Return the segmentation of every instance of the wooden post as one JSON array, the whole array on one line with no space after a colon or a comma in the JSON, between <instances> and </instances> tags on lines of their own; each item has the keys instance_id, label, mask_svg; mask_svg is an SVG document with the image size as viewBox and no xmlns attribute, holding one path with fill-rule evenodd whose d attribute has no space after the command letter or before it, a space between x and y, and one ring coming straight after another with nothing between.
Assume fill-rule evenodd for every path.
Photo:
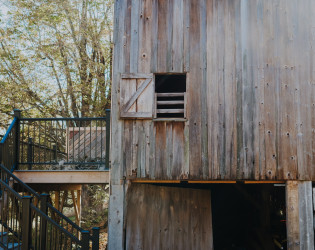
<instances>
[{"instance_id":1,"label":"wooden post","mask_svg":"<svg viewBox=\"0 0 315 250\"><path fill-rule=\"evenodd\" d=\"M60 212L60 191L55 191L55 208L59 210Z\"/></svg>"},{"instance_id":2,"label":"wooden post","mask_svg":"<svg viewBox=\"0 0 315 250\"><path fill-rule=\"evenodd\" d=\"M110 147L111 172L110 177L110 192L109 211L108 218L109 222L108 239L108 250L120 250L124 249L124 232L123 228L124 220L125 191L124 185L121 184L122 175L123 171L122 166L123 153L122 146L122 135L123 121L119 118L120 114L120 110L119 105L120 101L118 95L113 95L111 105L113 112L111 110L111 125L112 123L110 134L111 134ZM114 25L115 29L114 40L115 45L114 47L113 70L112 78L113 84L112 93L119 92L120 73L125 71L124 66L124 62L125 60L123 55L124 49L124 42L121 38L124 34L125 26L124 21L127 10L127 4L123 1L115 1L114 14L115 12Z\"/></svg>"},{"instance_id":3,"label":"wooden post","mask_svg":"<svg viewBox=\"0 0 315 250\"><path fill-rule=\"evenodd\" d=\"M76 200L74 191L71 191L72 196L73 204L74 209L76 218L76 224L79 224L80 221L78 207L77 200Z\"/></svg>"},{"instance_id":4,"label":"wooden post","mask_svg":"<svg viewBox=\"0 0 315 250\"><path fill-rule=\"evenodd\" d=\"M77 199L78 215L79 221L78 225L81 226L81 190L77 190Z\"/></svg>"},{"instance_id":5,"label":"wooden post","mask_svg":"<svg viewBox=\"0 0 315 250\"><path fill-rule=\"evenodd\" d=\"M68 190L64 190L60 206L60 212L63 213L63 210L64 204L68 196Z\"/></svg>"},{"instance_id":6,"label":"wooden post","mask_svg":"<svg viewBox=\"0 0 315 250\"><path fill-rule=\"evenodd\" d=\"M124 249L124 243L125 245L124 238L125 240L124 233L124 224L125 194L124 185L111 185L110 190L109 212L108 221L108 249L111 250L115 249L120 250Z\"/></svg>"},{"instance_id":7,"label":"wooden post","mask_svg":"<svg viewBox=\"0 0 315 250\"><path fill-rule=\"evenodd\" d=\"M312 199L312 181L287 181L286 186L286 199L287 221L287 250L298 250L302 249L313 250L314 248L314 239L313 222Z\"/></svg>"},{"instance_id":8,"label":"wooden post","mask_svg":"<svg viewBox=\"0 0 315 250\"><path fill-rule=\"evenodd\" d=\"M106 111L106 144L105 148L106 152L105 157L105 169L108 170L110 169L109 159L110 145L110 111L108 108Z\"/></svg>"},{"instance_id":9,"label":"wooden post","mask_svg":"<svg viewBox=\"0 0 315 250\"><path fill-rule=\"evenodd\" d=\"M304 182L299 182L299 211L300 217L299 215L300 227L300 249L314 250L314 238L313 217L312 194L312 182L310 181L302 181Z\"/></svg>"}]
</instances>

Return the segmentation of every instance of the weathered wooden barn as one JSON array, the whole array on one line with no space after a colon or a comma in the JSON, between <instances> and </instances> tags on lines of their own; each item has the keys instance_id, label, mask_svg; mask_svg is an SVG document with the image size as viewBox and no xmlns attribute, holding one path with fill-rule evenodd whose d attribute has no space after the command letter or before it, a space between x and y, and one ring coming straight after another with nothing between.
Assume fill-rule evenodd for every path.
<instances>
[{"instance_id":1,"label":"weathered wooden barn","mask_svg":"<svg viewBox=\"0 0 315 250\"><path fill-rule=\"evenodd\" d=\"M312 183L315 179L315 17L315 1L310 0L115 0L114 62L113 69L111 131L111 187L109 221L109 249L277 249L281 247L289 249L314 249Z\"/></svg>"}]
</instances>

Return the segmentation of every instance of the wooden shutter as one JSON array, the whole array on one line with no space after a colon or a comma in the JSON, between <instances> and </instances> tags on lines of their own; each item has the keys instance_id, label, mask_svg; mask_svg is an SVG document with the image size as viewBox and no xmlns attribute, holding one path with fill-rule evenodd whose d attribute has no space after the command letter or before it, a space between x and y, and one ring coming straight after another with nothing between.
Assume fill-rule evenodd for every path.
<instances>
[{"instance_id":1,"label":"wooden shutter","mask_svg":"<svg viewBox=\"0 0 315 250\"><path fill-rule=\"evenodd\" d=\"M147 119L153 119L154 88L154 83L153 74L144 74L136 73L138 74L131 73L129 74L121 74L120 91L120 107L121 109L120 114L121 118Z\"/></svg>"}]
</instances>

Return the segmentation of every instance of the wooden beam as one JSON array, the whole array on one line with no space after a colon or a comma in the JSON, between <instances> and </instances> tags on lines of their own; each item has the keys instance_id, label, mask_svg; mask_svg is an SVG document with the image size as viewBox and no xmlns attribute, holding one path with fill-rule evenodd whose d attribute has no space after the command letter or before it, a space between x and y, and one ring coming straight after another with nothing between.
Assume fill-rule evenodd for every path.
<instances>
[{"instance_id":1,"label":"wooden beam","mask_svg":"<svg viewBox=\"0 0 315 250\"><path fill-rule=\"evenodd\" d=\"M131 97L127 103L122 107L122 109L124 112L128 112L128 111L135 102L137 99L149 84L152 80L153 79L146 79L140 86L137 90Z\"/></svg>"},{"instance_id":2,"label":"wooden beam","mask_svg":"<svg viewBox=\"0 0 315 250\"><path fill-rule=\"evenodd\" d=\"M184 113L184 109L158 109L157 108L156 113Z\"/></svg>"},{"instance_id":3,"label":"wooden beam","mask_svg":"<svg viewBox=\"0 0 315 250\"><path fill-rule=\"evenodd\" d=\"M233 181L215 180L211 181L195 180L191 181L185 180L156 180L138 179L128 179L133 183L181 183L198 184L216 184L214 183L221 184L235 184L236 182L237 181Z\"/></svg>"},{"instance_id":4,"label":"wooden beam","mask_svg":"<svg viewBox=\"0 0 315 250\"><path fill-rule=\"evenodd\" d=\"M75 184L73 183L82 184L102 184L109 183L109 171L86 171L88 170L82 171L42 171L30 170L24 171L20 170L18 171L14 171L14 174L25 183L39 183L46 184L50 183L57 184Z\"/></svg>"},{"instance_id":5,"label":"wooden beam","mask_svg":"<svg viewBox=\"0 0 315 250\"><path fill-rule=\"evenodd\" d=\"M32 184L27 184L36 191L39 192L59 191L65 191L76 190L80 190L82 189L82 185L80 184L34 184L30 183Z\"/></svg>"},{"instance_id":6,"label":"wooden beam","mask_svg":"<svg viewBox=\"0 0 315 250\"><path fill-rule=\"evenodd\" d=\"M303 249L314 250L314 238L313 215L312 192L312 182L310 181L299 181L299 210L300 232L300 249Z\"/></svg>"},{"instance_id":7,"label":"wooden beam","mask_svg":"<svg viewBox=\"0 0 315 250\"><path fill-rule=\"evenodd\" d=\"M263 181L244 181L245 184L285 184L285 181L275 181L269 180L271 181L265 180Z\"/></svg>"},{"instance_id":8,"label":"wooden beam","mask_svg":"<svg viewBox=\"0 0 315 250\"><path fill-rule=\"evenodd\" d=\"M123 112L123 111L119 114L121 114L121 119L136 118L143 119L148 118L152 118L152 113L150 112Z\"/></svg>"},{"instance_id":9,"label":"wooden beam","mask_svg":"<svg viewBox=\"0 0 315 250\"><path fill-rule=\"evenodd\" d=\"M159 122L161 121L166 122L185 122L188 120L185 118L154 118L153 121L155 122Z\"/></svg>"},{"instance_id":10,"label":"wooden beam","mask_svg":"<svg viewBox=\"0 0 315 250\"><path fill-rule=\"evenodd\" d=\"M81 190L77 190L77 206L78 210L79 224L77 225L81 226Z\"/></svg>"},{"instance_id":11,"label":"wooden beam","mask_svg":"<svg viewBox=\"0 0 315 250\"><path fill-rule=\"evenodd\" d=\"M110 157L112 165L111 176L111 185L108 221L108 249L112 250L116 249L119 250L125 248L124 239L125 241L124 218L125 194L124 185L120 185L123 171L122 168L123 150L122 141L122 134L123 123L119 116L119 95L113 95L113 98L111 102L112 107L111 118L111 148ZM125 25L124 21L127 11L126 1L115 1L115 17L113 20L115 21L114 36L114 44L113 75L112 93L120 92L119 91L120 72L125 72L124 62L126 61L123 55L124 50L124 42L122 38L125 30ZM140 18L137 15L136 18Z\"/></svg>"},{"instance_id":12,"label":"wooden beam","mask_svg":"<svg viewBox=\"0 0 315 250\"><path fill-rule=\"evenodd\" d=\"M124 223L125 225L124 218L124 214L126 213L125 208L126 203L125 202L125 193L127 193L128 185L124 186L125 185L115 185L111 184L111 192L109 206L109 210L108 219L109 223L108 230L108 236L109 234L108 241L109 249L116 250L120 250L125 249L124 244Z\"/></svg>"},{"instance_id":13,"label":"wooden beam","mask_svg":"<svg viewBox=\"0 0 315 250\"><path fill-rule=\"evenodd\" d=\"M76 224L79 224L80 219L79 218L79 212L76 199L75 196L75 195L74 191L71 191L72 198L73 202L74 211L75 211L76 220Z\"/></svg>"},{"instance_id":14,"label":"wooden beam","mask_svg":"<svg viewBox=\"0 0 315 250\"><path fill-rule=\"evenodd\" d=\"M169 100L165 101L157 101L157 105L182 105L184 104L184 100Z\"/></svg>"},{"instance_id":15,"label":"wooden beam","mask_svg":"<svg viewBox=\"0 0 315 250\"><path fill-rule=\"evenodd\" d=\"M303 249L314 250L314 240L313 221L312 198L312 185L311 181L287 181L286 186L286 203L287 225L287 250L298 250Z\"/></svg>"},{"instance_id":16,"label":"wooden beam","mask_svg":"<svg viewBox=\"0 0 315 250\"><path fill-rule=\"evenodd\" d=\"M189 184L236 184L236 181L229 181L219 180L207 181L198 180L194 181L188 181Z\"/></svg>"},{"instance_id":17,"label":"wooden beam","mask_svg":"<svg viewBox=\"0 0 315 250\"><path fill-rule=\"evenodd\" d=\"M157 97L179 97L184 96L184 92L180 92L182 93L157 93Z\"/></svg>"},{"instance_id":18,"label":"wooden beam","mask_svg":"<svg viewBox=\"0 0 315 250\"><path fill-rule=\"evenodd\" d=\"M147 78L151 78L151 79L153 78L153 74L152 73L148 74L140 73L123 73L125 74L121 74L121 78L124 79L134 79L134 78L138 79Z\"/></svg>"},{"instance_id":19,"label":"wooden beam","mask_svg":"<svg viewBox=\"0 0 315 250\"><path fill-rule=\"evenodd\" d=\"M155 180L135 179L129 179L131 182L136 183L176 183L187 182L190 184L236 184L237 182L238 181L230 180L232 181L228 180ZM284 181L245 181L242 183L247 184L283 184L286 182Z\"/></svg>"},{"instance_id":20,"label":"wooden beam","mask_svg":"<svg viewBox=\"0 0 315 250\"><path fill-rule=\"evenodd\" d=\"M60 191L55 191L55 208L60 211Z\"/></svg>"},{"instance_id":21,"label":"wooden beam","mask_svg":"<svg viewBox=\"0 0 315 250\"><path fill-rule=\"evenodd\" d=\"M182 181L178 180L149 180L135 179L131 179L129 180L133 183L179 183Z\"/></svg>"},{"instance_id":22,"label":"wooden beam","mask_svg":"<svg viewBox=\"0 0 315 250\"><path fill-rule=\"evenodd\" d=\"M68 191L66 189L63 193L61 204L60 209L61 214L63 211L64 204L68 195Z\"/></svg>"}]
</instances>

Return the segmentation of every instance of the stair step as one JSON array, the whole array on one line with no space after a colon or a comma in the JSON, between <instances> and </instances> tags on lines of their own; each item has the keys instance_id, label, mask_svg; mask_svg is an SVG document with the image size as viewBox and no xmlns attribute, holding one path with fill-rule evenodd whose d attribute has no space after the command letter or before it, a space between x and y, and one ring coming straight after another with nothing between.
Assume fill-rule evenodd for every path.
<instances>
[{"instance_id":1,"label":"stair step","mask_svg":"<svg viewBox=\"0 0 315 250\"><path fill-rule=\"evenodd\" d=\"M8 248L6 249L12 250L19 249L19 248L21 245L21 243L9 243L7 242L8 234L7 232L0 232L0 242L6 247ZM4 249L6 248L4 248L0 246L0 250Z\"/></svg>"},{"instance_id":2,"label":"stair step","mask_svg":"<svg viewBox=\"0 0 315 250\"><path fill-rule=\"evenodd\" d=\"M4 245L8 248L5 249L12 250L16 250L20 248L21 244L19 243L8 243L10 244L6 244ZM0 250L4 250L5 248L0 247Z\"/></svg>"},{"instance_id":3,"label":"stair step","mask_svg":"<svg viewBox=\"0 0 315 250\"><path fill-rule=\"evenodd\" d=\"M5 245L7 244L7 239L8 233L6 232L0 232L0 242Z\"/></svg>"}]
</instances>

